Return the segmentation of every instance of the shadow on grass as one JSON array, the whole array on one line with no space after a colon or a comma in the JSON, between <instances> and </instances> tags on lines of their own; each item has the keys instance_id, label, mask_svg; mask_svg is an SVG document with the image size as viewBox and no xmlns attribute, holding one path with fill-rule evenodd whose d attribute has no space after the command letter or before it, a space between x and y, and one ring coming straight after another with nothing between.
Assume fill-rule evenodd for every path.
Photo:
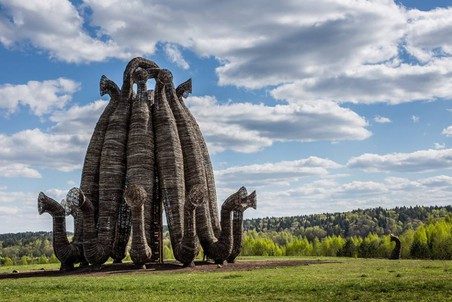
<instances>
[{"instance_id":1,"label":"shadow on grass","mask_svg":"<svg viewBox=\"0 0 452 302\"><path fill-rule=\"evenodd\" d=\"M272 268L294 266L299 266L316 264L335 263L340 263L339 261L323 260L256 260L252 261L240 260L234 263L226 263L222 266L206 261L195 261L195 267L184 267L179 263L175 261L168 261L162 264L156 263L150 263L146 265L146 269L136 266L132 263L128 263L104 264L100 269L96 269L91 266L75 268L71 271L47 270L38 270L9 273L0 273L0 279L15 279L35 277L54 277L76 275L93 275L97 276L117 274L138 273L167 272L200 272L254 270L255 269Z\"/></svg>"}]
</instances>

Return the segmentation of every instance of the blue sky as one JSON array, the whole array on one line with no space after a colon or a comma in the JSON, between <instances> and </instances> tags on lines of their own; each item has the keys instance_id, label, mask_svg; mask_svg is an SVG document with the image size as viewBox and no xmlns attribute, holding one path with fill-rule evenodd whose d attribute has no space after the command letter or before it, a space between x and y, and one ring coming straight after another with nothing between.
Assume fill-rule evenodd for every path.
<instances>
[{"instance_id":1,"label":"blue sky","mask_svg":"<svg viewBox=\"0 0 452 302\"><path fill-rule=\"evenodd\" d=\"M36 198L40 190L60 201L70 188L79 185L81 165L93 127L109 98L99 97L98 81L103 73L121 86L123 68L134 56L144 56L171 70L176 85L191 77L193 81L193 93L186 101L199 123L209 146L215 171L219 202L242 185L258 192L258 209L246 211L246 217L280 216L351 210L356 208L451 204L452 196L452 1L338 1L206 1L104 1L8 1L0 0L0 199L0 233L33 230L51 230L51 217L37 215Z\"/></svg>"}]
</instances>

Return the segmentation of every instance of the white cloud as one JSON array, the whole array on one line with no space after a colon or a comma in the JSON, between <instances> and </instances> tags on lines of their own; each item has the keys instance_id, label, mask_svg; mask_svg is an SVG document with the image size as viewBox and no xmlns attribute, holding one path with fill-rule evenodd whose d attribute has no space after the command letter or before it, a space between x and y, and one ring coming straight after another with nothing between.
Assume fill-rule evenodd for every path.
<instances>
[{"instance_id":1,"label":"white cloud","mask_svg":"<svg viewBox=\"0 0 452 302\"><path fill-rule=\"evenodd\" d=\"M275 2L267 1L258 5L234 1L205 3L201 1L192 2L188 5L157 2L150 4L140 1L128 3L117 1L102 2L88 0L84 1L93 11L93 23L120 45L135 45L135 52L152 53L158 41L169 42L171 46L178 44L203 56L215 56L221 65L216 69L220 85L232 85L250 88L257 88L274 85L278 87L271 93L275 98L300 102L322 99L358 103L387 102L393 104L418 100L427 100L452 97L451 75L452 59L434 51L439 48L445 53L450 53L451 8L426 12L404 9L391 1L329 1ZM399 50L405 48L414 55L427 52L430 58L422 64L404 64ZM135 16L131 21L128 15ZM144 27L146 31L137 30Z\"/></svg>"},{"instance_id":2,"label":"white cloud","mask_svg":"<svg viewBox=\"0 0 452 302\"><path fill-rule=\"evenodd\" d=\"M216 171L215 175L217 180L220 185L226 184L233 187L241 185L264 186L268 185L268 183L287 183L292 182L300 178L308 176L319 176L328 174L330 169L337 169L341 167L341 165L331 160L313 156L304 159L289 161L283 161L272 163L255 164L249 165L231 167Z\"/></svg>"},{"instance_id":3,"label":"white cloud","mask_svg":"<svg viewBox=\"0 0 452 302\"><path fill-rule=\"evenodd\" d=\"M371 154L367 153L350 159L347 164L348 167L353 168L359 168L371 172L375 171L384 172L419 172L451 168L452 166L452 149L440 149L438 150L431 149L427 150L422 150L409 153L394 153L382 155L376 154Z\"/></svg>"},{"instance_id":4,"label":"white cloud","mask_svg":"<svg viewBox=\"0 0 452 302\"><path fill-rule=\"evenodd\" d=\"M166 55L169 59L170 61L174 63L181 68L186 70L190 67L189 65L183 57L180 51L177 46L173 44L168 43L164 45L164 50Z\"/></svg>"},{"instance_id":5,"label":"white cloud","mask_svg":"<svg viewBox=\"0 0 452 302\"><path fill-rule=\"evenodd\" d=\"M61 134L48 133L36 128L21 131L10 135L0 134L0 159L15 162L19 162L39 168L48 167L62 171L70 171L80 168L87 141L85 137L80 135Z\"/></svg>"},{"instance_id":6,"label":"white cloud","mask_svg":"<svg viewBox=\"0 0 452 302\"><path fill-rule=\"evenodd\" d=\"M72 95L79 89L80 84L71 80L63 78L59 78L55 80L37 81L30 81L25 84L19 84L15 85L11 84L4 84L0 85L0 109L6 109L9 113L16 111L19 105L28 106L34 114L40 116L49 112L55 109L61 109L72 99Z\"/></svg>"},{"instance_id":7,"label":"white cloud","mask_svg":"<svg viewBox=\"0 0 452 302\"><path fill-rule=\"evenodd\" d=\"M439 175L437 176L431 177L424 179L420 180L419 183L427 187L445 187L449 189L449 191L452 187L452 178L451 176L443 175Z\"/></svg>"},{"instance_id":8,"label":"white cloud","mask_svg":"<svg viewBox=\"0 0 452 302\"><path fill-rule=\"evenodd\" d=\"M119 45L141 53L152 53L159 41L175 43L190 49L203 56L214 56L220 59L221 66L217 68L220 84L230 84L252 88L275 85L296 79L333 70L343 70L360 64L380 62L397 55L398 40L403 36L406 23L406 18L402 9L390 1L369 2L365 1L326 1L280 2L264 1L257 5L251 2L235 1L222 2L214 1L207 4L203 1L192 1L188 3L175 3L156 1L151 4L144 1L125 2L119 1L100 1L85 0L85 4L89 6L93 13L91 23L99 27L101 33L108 36Z\"/></svg>"},{"instance_id":9,"label":"white cloud","mask_svg":"<svg viewBox=\"0 0 452 302\"><path fill-rule=\"evenodd\" d=\"M1 1L2 9L0 13L0 43L7 47L14 47L18 45L29 43L34 46L41 49L47 50L51 56L63 61L72 62L101 61L111 57L127 58L132 55L119 46L112 40L103 40L98 37L92 37L86 33L83 27L84 20L72 3L66 0L41 0L29 1L11 0L9 1Z\"/></svg>"},{"instance_id":10,"label":"white cloud","mask_svg":"<svg viewBox=\"0 0 452 302\"><path fill-rule=\"evenodd\" d=\"M372 119L377 123L383 124L387 123L391 123L392 122L389 118L377 115Z\"/></svg>"},{"instance_id":11,"label":"white cloud","mask_svg":"<svg viewBox=\"0 0 452 302\"><path fill-rule=\"evenodd\" d=\"M408 23L407 21L406 49L414 56L418 59L425 62L430 60L437 55L452 55L452 7L446 8L439 8L429 11L411 10L407 11Z\"/></svg>"},{"instance_id":12,"label":"white cloud","mask_svg":"<svg viewBox=\"0 0 452 302\"><path fill-rule=\"evenodd\" d=\"M179 49L188 49L201 56L217 58L220 65L216 68L219 84L256 88L279 85L272 93L277 99L301 101L321 99L360 103L386 102L394 104L416 100L428 100L451 97L451 8L422 11L404 8L389 0L373 1L342 1L338 0L289 2L262 1L257 5L251 2L235 1L221 2L192 1L188 3L161 1L148 2L140 0L126 2L117 0L101 1L86 0L78 8L66 0L40 1L4 1L0 15L0 42L7 46L29 42L36 47L49 51L52 57L71 62L99 61L112 57L127 59L134 55L149 55L155 52L157 43L161 43L169 59L185 70L189 66ZM401 63L405 59L400 50L405 50L423 63ZM83 22L90 25L89 31Z\"/></svg>"},{"instance_id":13,"label":"white cloud","mask_svg":"<svg viewBox=\"0 0 452 302\"><path fill-rule=\"evenodd\" d=\"M5 171L9 171L11 175L20 173L24 176L33 177L39 177L39 172L35 169L49 168L67 172L81 168L88 143L95 125L107 102L100 100L83 106L75 105L64 110L55 111L49 116L50 121L55 123L47 132L37 128L24 130L11 134L0 134L0 160L6 162L10 163L10 168L4 167ZM16 169L13 174L12 167Z\"/></svg>"},{"instance_id":14,"label":"white cloud","mask_svg":"<svg viewBox=\"0 0 452 302\"><path fill-rule=\"evenodd\" d=\"M445 149L446 145L443 143L434 143L434 148L437 149Z\"/></svg>"},{"instance_id":15,"label":"white cloud","mask_svg":"<svg viewBox=\"0 0 452 302\"><path fill-rule=\"evenodd\" d=\"M40 173L36 170L30 167L29 165L19 163L1 162L0 160L0 177L17 177L36 178L40 178L42 177Z\"/></svg>"},{"instance_id":16,"label":"white cloud","mask_svg":"<svg viewBox=\"0 0 452 302\"><path fill-rule=\"evenodd\" d=\"M342 72L308 78L279 86L271 91L271 95L275 98L292 102L302 102L306 100L331 100L343 103L347 102L354 103L368 104L382 102L397 104L414 101L431 100L442 98L452 98L452 58L441 58L433 60L425 65L399 64L389 64L367 65L352 68Z\"/></svg>"},{"instance_id":17,"label":"white cloud","mask_svg":"<svg viewBox=\"0 0 452 302\"><path fill-rule=\"evenodd\" d=\"M54 111L50 116L49 120L56 124L52 127L52 131L56 133L75 133L86 136L86 140L90 138L95 125L98 119L99 118L108 102L104 100L97 100L82 106L78 105L74 105L67 109Z\"/></svg>"},{"instance_id":18,"label":"white cloud","mask_svg":"<svg viewBox=\"0 0 452 302\"><path fill-rule=\"evenodd\" d=\"M50 216L46 215L38 215L37 202L38 192L31 192L11 191L4 188L0 188L0 221L3 221L0 225L0 233L14 232L36 230L52 230L52 220Z\"/></svg>"},{"instance_id":19,"label":"white cloud","mask_svg":"<svg viewBox=\"0 0 452 302\"><path fill-rule=\"evenodd\" d=\"M19 211L20 210L16 207L6 207L0 206L0 215L14 215L18 213Z\"/></svg>"},{"instance_id":20,"label":"white cloud","mask_svg":"<svg viewBox=\"0 0 452 302\"><path fill-rule=\"evenodd\" d=\"M384 184L373 181L351 181L353 182L346 183L342 185L337 188L335 194L339 194L344 195L344 194L355 195L359 195L372 194L385 192L388 190L387 189Z\"/></svg>"},{"instance_id":21,"label":"white cloud","mask_svg":"<svg viewBox=\"0 0 452 302\"><path fill-rule=\"evenodd\" d=\"M442 130L442 134L448 137L451 137L452 135L452 125L450 126L449 126L446 128Z\"/></svg>"},{"instance_id":22,"label":"white cloud","mask_svg":"<svg viewBox=\"0 0 452 302\"><path fill-rule=\"evenodd\" d=\"M396 103L412 100L450 97L450 81L451 25L451 8L422 11L402 8L392 1L345 1L333 0L325 1L279 2L265 1L258 4L240 1L217 2L192 1L188 4L155 1L151 3L141 0L126 2L117 0L103 1L85 0L78 10L71 2L63 0L42 1L4 1L0 18L0 42L7 46L29 42L35 46L49 51L51 55L68 62L99 61L112 57L129 58L133 55L154 54L157 43L164 43L164 50L170 59L184 69L189 68L180 51L179 46L189 49L202 56L215 56L221 64L217 69L220 84L225 85L229 84L251 88L285 84L274 92L280 98L289 99L290 93L286 91L284 98L283 91L295 86L300 88L296 100L324 98L367 103L374 101ZM411 54L426 64L400 64L399 48L404 48ZM90 36L83 22L89 23L96 36ZM361 98L356 96L365 87L367 91Z\"/></svg>"},{"instance_id":23,"label":"white cloud","mask_svg":"<svg viewBox=\"0 0 452 302\"><path fill-rule=\"evenodd\" d=\"M63 199L65 199L68 192L70 188L66 189L63 189L54 188L50 189L47 189L45 192L48 196L58 201L60 201Z\"/></svg>"},{"instance_id":24,"label":"white cloud","mask_svg":"<svg viewBox=\"0 0 452 302\"><path fill-rule=\"evenodd\" d=\"M328 140L332 141L347 140L360 140L368 138L371 134L366 128L368 123L361 117L351 110L341 107L335 103L329 102L316 103L311 101L303 104L295 104L268 106L262 104L242 103L232 103L220 104L214 97L208 96L190 97L186 100L187 104L200 125L211 151L220 152L228 149L240 152L254 152L269 146L278 141L307 141Z\"/></svg>"},{"instance_id":25,"label":"white cloud","mask_svg":"<svg viewBox=\"0 0 452 302\"><path fill-rule=\"evenodd\" d=\"M282 186L273 186L273 180L257 188L258 206L256 211L246 211L247 217L288 216L326 212L340 212L362 208L368 208L380 206L388 208L399 206L432 205L448 205L452 196L452 177L444 175L417 179L412 179L393 177L388 177L381 181L369 180L362 180L340 181L334 178L320 179L309 182L304 181L300 182L288 189ZM219 190L221 196L226 196L234 190L231 186L231 190Z\"/></svg>"}]
</instances>

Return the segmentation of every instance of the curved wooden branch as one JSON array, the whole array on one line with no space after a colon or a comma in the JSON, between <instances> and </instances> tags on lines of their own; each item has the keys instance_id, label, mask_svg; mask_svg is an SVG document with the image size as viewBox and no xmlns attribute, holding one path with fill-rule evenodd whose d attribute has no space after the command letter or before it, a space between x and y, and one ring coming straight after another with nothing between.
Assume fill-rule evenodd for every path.
<instances>
[{"instance_id":1,"label":"curved wooden branch","mask_svg":"<svg viewBox=\"0 0 452 302\"><path fill-rule=\"evenodd\" d=\"M121 227L123 217L126 224L130 216L118 216L118 210L123 202L123 192L125 184L126 170L126 149L128 129L130 117L130 104L133 81L132 72L135 70L132 68L142 60L134 59L128 64L124 74L123 85L121 91L121 96L116 108L109 118L108 126L106 130L100 157L99 182L99 211L97 224L98 228L96 247L98 251L97 253L90 253L91 259L86 258L91 264L100 265L106 261L118 245L114 245L116 236L123 237L127 236L127 224L124 232L116 233L118 218L120 222L119 227ZM115 256L117 262L122 256L120 251ZM123 243L125 240L118 238L115 243ZM88 231L92 234L93 230ZM91 244L90 248L94 248Z\"/></svg>"},{"instance_id":2,"label":"curved wooden branch","mask_svg":"<svg viewBox=\"0 0 452 302\"><path fill-rule=\"evenodd\" d=\"M95 210L93 203L89 199L80 189L75 187L68 191L66 198L67 202L72 206L79 208L83 216L84 234L83 233L84 239L83 244L84 254L87 261L97 267L104 263L108 258L111 252L111 245L105 245L98 239L98 231L96 227ZM100 220L99 225L105 228L105 220L108 220L103 215L99 215ZM105 230L99 229L99 233L105 232ZM107 233L109 230L107 227Z\"/></svg>"},{"instance_id":3,"label":"curved wooden branch","mask_svg":"<svg viewBox=\"0 0 452 302\"><path fill-rule=\"evenodd\" d=\"M151 260L152 255L152 251L148 244L145 233L144 216L144 203L148 198L146 190L140 185L131 184L126 187L124 195L125 200L131 209L132 215L132 240L130 254L133 263L140 266L145 264Z\"/></svg>"},{"instance_id":4,"label":"curved wooden branch","mask_svg":"<svg viewBox=\"0 0 452 302\"><path fill-rule=\"evenodd\" d=\"M55 255L61 263L60 270L72 270L74 267L74 263L84 261L83 252L78 244L69 242L66 233L66 213L64 207L59 203L53 199L47 196L42 192L40 192L38 198L38 210L39 214L48 213L52 216L53 224L53 246Z\"/></svg>"},{"instance_id":5,"label":"curved wooden branch","mask_svg":"<svg viewBox=\"0 0 452 302\"><path fill-rule=\"evenodd\" d=\"M120 90L116 84L103 75L100 80L100 95L110 94L110 101L105 108L98 121L93 132L86 154L83 167L80 188L88 198L92 201L95 208L96 216L97 217L99 197L99 181L100 159L106 131L108 126L110 117L117 107L120 97Z\"/></svg>"},{"instance_id":6,"label":"curved wooden branch","mask_svg":"<svg viewBox=\"0 0 452 302\"><path fill-rule=\"evenodd\" d=\"M152 111L152 118L154 122L156 160L161 198L164 204L174 255L176 259L186 265L190 265L197 253L193 212L192 208L196 206L198 201L198 195L193 193L194 197L186 201L186 191L184 177L184 160L176 121L167 99L167 90L172 93L172 74L165 70L161 70L158 75L155 92L155 104Z\"/></svg>"},{"instance_id":7,"label":"curved wooden branch","mask_svg":"<svg viewBox=\"0 0 452 302\"><path fill-rule=\"evenodd\" d=\"M390 240L391 242L395 242L395 246L390 256L390 259L396 260L401 258L401 243L400 239L396 236L392 234L390 234Z\"/></svg>"},{"instance_id":8,"label":"curved wooden branch","mask_svg":"<svg viewBox=\"0 0 452 302\"><path fill-rule=\"evenodd\" d=\"M140 57L136 57L131 60L127 65L124 71L122 88L121 89L123 98L131 101L133 94L133 89L134 80L133 76L136 69L140 68L145 69L150 77L155 78L157 75L160 68L156 63L150 60Z\"/></svg>"},{"instance_id":9,"label":"curved wooden branch","mask_svg":"<svg viewBox=\"0 0 452 302\"><path fill-rule=\"evenodd\" d=\"M208 203L208 212L205 217L200 217L209 221L213 230L214 236L218 238L220 235L221 228L218 213L218 207L214 175L212 165L206 143L203 137L201 130L194 117L186 106L182 99L182 96L187 93L192 91L192 83L190 79L179 85L176 89L177 94L180 105L184 111L194 133L194 137L201 149L202 156L204 161L204 171L207 185Z\"/></svg>"},{"instance_id":10,"label":"curved wooden branch","mask_svg":"<svg viewBox=\"0 0 452 302\"><path fill-rule=\"evenodd\" d=\"M192 80L191 78L186 81L180 84L176 89L176 94L179 99L180 99L183 97L187 98L186 97L192 92Z\"/></svg>"},{"instance_id":11,"label":"curved wooden branch","mask_svg":"<svg viewBox=\"0 0 452 302\"><path fill-rule=\"evenodd\" d=\"M256 209L257 203L256 197L256 193L254 190L247 198L247 202L243 206L242 210L236 211L233 212L233 245L232 250L230 254L226 259L228 263L234 263L237 256L240 254L242 246L243 228L243 213L247 208L251 208Z\"/></svg>"},{"instance_id":12,"label":"curved wooden branch","mask_svg":"<svg viewBox=\"0 0 452 302\"><path fill-rule=\"evenodd\" d=\"M238 191L227 198L223 204L221 210L221 232L217 241L209 243L204 249L204 252L207 257L213 259L217 264L221 264L230 256L233 249L232 222L231 214L235 211L240 211L242 212L249 207L249 202L252 198L251 195L255 195L254 191L250 196L247 196L247 190L242 186Z\"/></svg>"},{"instance_id":13,"label":"curved wooden branch","mask_svg":"<svg viewBox=\"0 0 452 302\"><path fill-rule=\"evenodd\" d=\"M137 95L132 101L132 105L127 144L127 170L126 179L130 189L137 187L141 189L145 192L142 202L138 209L132 210L133 241L138 242L136 232L140 230L137 226L137 217L143 216L144 241L140 241L141 246L135 244L132 259L136 264L140 265L150 260L145 255L152 254L152 249L147 245L151 237L150 230L152 222L151 216L154 180L154 142L152 124L148 103L148 93L146 85L149 75L144 69L138 68L135 72L134 77L138 85ZM141 255L138 248L141 247Z\"/></svg>"}]
</instances>

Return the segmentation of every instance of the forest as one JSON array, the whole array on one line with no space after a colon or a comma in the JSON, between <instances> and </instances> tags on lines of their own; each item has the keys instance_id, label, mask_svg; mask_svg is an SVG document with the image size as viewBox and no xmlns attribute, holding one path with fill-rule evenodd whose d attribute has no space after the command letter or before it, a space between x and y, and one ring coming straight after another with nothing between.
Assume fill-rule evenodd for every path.
<instances>
[{"instance_id":1,"label":"forest","mask_svg":"<svg viewBox=\"0 0 452 302\"><path fill-rule=\"evenodd\" d=\"M244 230L243 247L241 255L246 256L337 256L367 258L388 258L394 246L389 237L391 233L399 236L402 243L402 258L429 259L452 259L452 206L437 207L429 207L415 206L417 207L401 207L390 209L377 208L351 211L342 213L331 213L286 217L274 217L244 220ZM0 234L0 265L24 264L58 262L52 250L52 232L26 232L13 234ZM172 259L172 253L167 231L165 231L164 250L164 259Z\"/></svg>"}]
</instances>

